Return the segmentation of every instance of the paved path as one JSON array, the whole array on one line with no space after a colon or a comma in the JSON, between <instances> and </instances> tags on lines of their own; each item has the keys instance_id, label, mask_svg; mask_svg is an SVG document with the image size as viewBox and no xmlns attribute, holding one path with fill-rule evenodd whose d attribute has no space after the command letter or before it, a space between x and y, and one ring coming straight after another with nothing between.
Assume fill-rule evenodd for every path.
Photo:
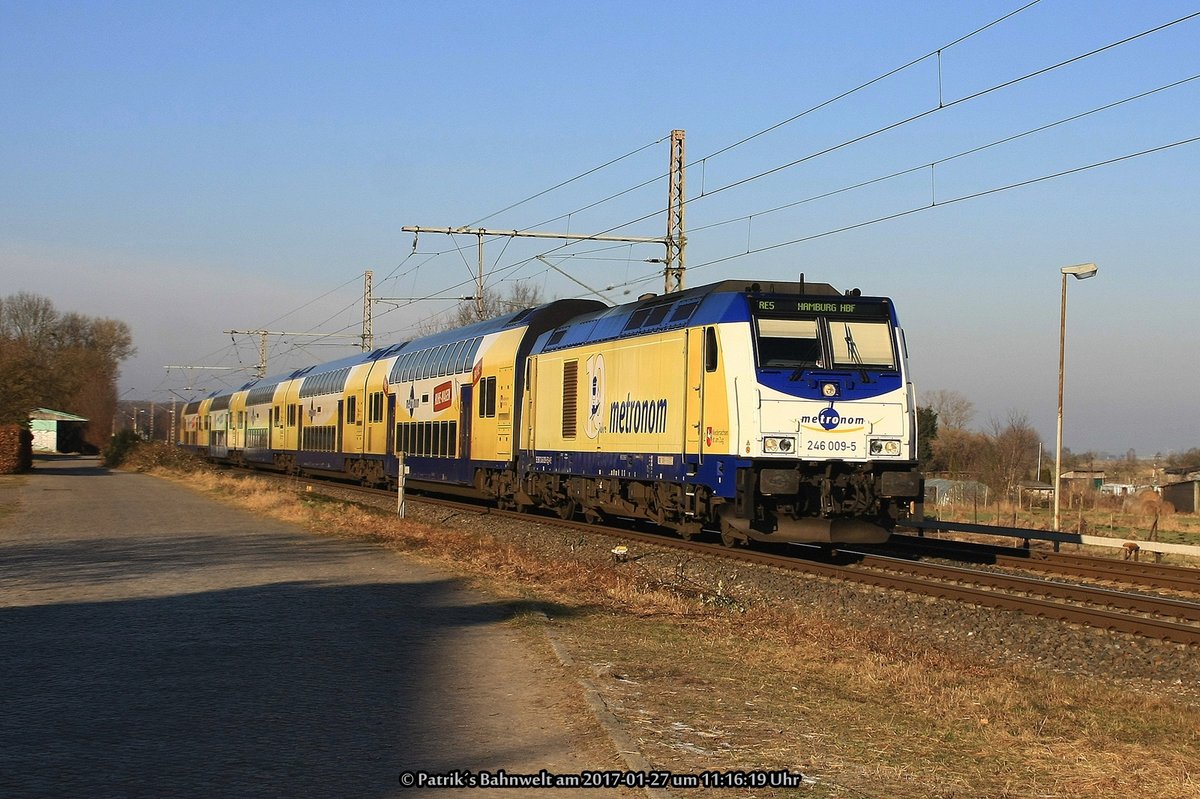
<instances>
[{"instance_id":1,"label":"paved path","mask_svg":"<svg viewBox=\"0 0 1200 799\"><path fill-rule=\"evenodd\" d=\"M581 734L570 684L527 634L501 623L522 608L466 590L450 577L368 544L314 536L282 523L264 521L153 477L100 470L93 459L40 460L29 476L0 478L0 797L240 797L525 796L533 791L401 790L397 778L403 770L505 769L511 774L613 767L596 738ZM613 791L559 791L549 796L611 796Z\"/></svg>"}]
</instances>

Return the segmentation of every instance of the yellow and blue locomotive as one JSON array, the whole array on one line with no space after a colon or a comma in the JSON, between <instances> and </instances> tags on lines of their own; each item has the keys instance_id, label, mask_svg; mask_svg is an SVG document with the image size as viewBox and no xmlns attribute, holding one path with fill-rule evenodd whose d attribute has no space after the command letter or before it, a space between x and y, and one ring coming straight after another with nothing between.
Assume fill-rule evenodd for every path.
<instances>
[{"instance_id":1,"label":"yellow and blue locomotive","mask_svg":"<svg viewBox=\"0 0 1200 799\"><path fill-rule=\"evenodd\" d=\"M761 540L835 542L879 541L919 503L914 395L908 376L904 339L890 299L840 293L827 284L727 281L611 308L588 300L565 300L252 384L193 403L184 412L182 441L209 456L299 472L334 473L381 486L396 481L398 452L405 454L411 488L479 496L512 508L542 508L566 516L645 518L688 537L706 529L719 530L727 543Z\"/></svg>"}]
</instances>

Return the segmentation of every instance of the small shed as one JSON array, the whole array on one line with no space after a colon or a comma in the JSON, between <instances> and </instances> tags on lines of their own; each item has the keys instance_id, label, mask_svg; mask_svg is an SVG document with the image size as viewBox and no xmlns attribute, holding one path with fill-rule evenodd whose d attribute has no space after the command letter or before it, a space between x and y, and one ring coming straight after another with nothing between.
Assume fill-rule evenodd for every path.
<instances>
[{"instance_id":1,"label":"small shed","mask_svg":"<svg viewBox=\"0 0 1200 799\"><path fill-rule=\"evenodd\" d=\"M1106 473L1101 470L1073 470L1062 473L1061 479L1067 488L1075 487L1076 488L1085 487L1099 490L1105 481Z\"/></svg>"},{"instance_id":2,"label":"small shed","mask_svg":"<svg viewBox=\"0 0 1200 799\"><path fill-rule=\"evenodd\" d=\"M1161 493L1164 500L1171 503L1179 513L1196 513L1200 507L1200 479L1162 485Z\"/></svg>"},{"instance_id":3,"label":"small shed","mask_svg":"<svg viewBox=\"0 0 1200 799\"><path fill-rule=\"evenodd\" d=\"M1020 503L1031 505L1035 503L1048 505L1052 502L1054 490L1053 485L1036 480L1023 480L1018 482L1017 490Z\"/></svg>"},{"instance_id":4,"label":"small shed","mask_svg":"<svg viewBox=\"0 0 1200 799\"><path fill-rule=\"evenodd\" d=\"M81 452L83 445L83 431L88 419L65 412L42 408L38 408L30 414L30 428L33 438L32 449L36 452Z\"/></svg>"}]
</instances>

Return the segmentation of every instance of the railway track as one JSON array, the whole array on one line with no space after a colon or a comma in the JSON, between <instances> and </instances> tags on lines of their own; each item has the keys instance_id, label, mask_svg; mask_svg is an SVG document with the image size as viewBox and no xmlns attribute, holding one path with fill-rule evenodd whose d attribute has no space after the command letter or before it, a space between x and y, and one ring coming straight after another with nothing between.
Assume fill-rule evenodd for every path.
<instances>
[{"instance_id":1,"label":"railway track","mask_svg":"<svg viewBox=\"0 0 1200 799\"><path fill-rule=\"evenodd\" d=\"M578 525L583 528L620 538L637 540L650 546L666 546L765 566L883 588L901 590L918 595L968 602L985 607L1018 611L1031 615L1183 644L1200 645L1200 603L1120 592L1098 587L1069 584L956 567L857 553L852 565L790 554L726 548L716 544L676 541L656 535Z\"/></svg>"},{"instance_id":2,"label":"railway track","mask_svg":"<svg viewBox=\"0 0 1200 799\"><path fill-rule=\"evenodd\" d=\"M1111 558L942 539L894 534L888 544L886 552L919 556L943 557L952 560L988 564L1001 567L1095 580L1115 582L1153 590L1174 590L1200 595L1200 569Z\"/></svg>"},{"instance_id":3,"label":"railway track","mask_svg":"<svg viewBox=\"0 0 1200 799\"><path fill-rule=\"evenodd\" d=\"M425 502L470 513L574 529L656 549L667 549L732 560L786 571L1007 610L1055 620L1181 644L1200 646L1200 602L1119 591L1093 585L1077 584L918 561L846 548L832 552L818 547L780 546L758 549L731 548L698 540L687 541L659 533L649 533L546 516L537 516L437 498L409 496L410 501ZM395 502L395 493L337 483L336 491ZM1024 569L1041 559L998 554L1020 560ZM296 478L281 478L294 485Z\"/></svg>"}]
</instances>

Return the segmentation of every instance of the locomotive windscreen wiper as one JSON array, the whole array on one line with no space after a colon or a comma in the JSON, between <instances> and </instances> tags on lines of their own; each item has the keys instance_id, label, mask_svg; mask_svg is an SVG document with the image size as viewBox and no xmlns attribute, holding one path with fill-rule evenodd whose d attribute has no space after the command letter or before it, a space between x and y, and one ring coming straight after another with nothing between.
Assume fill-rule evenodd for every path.
<instances>
[{"instance_id":1,"label":"locomotive windscreen wiper","mask_svg":"<svg viewBox=\"0 0 1200 799\"><path fill-rule=\"evenodd\" d=\"M861 379L863 383L867 383L871 382L853 336L849 323L844 323L845 339L849 354L854 363L859 367Z\"/></svg>"}]
</instances>

